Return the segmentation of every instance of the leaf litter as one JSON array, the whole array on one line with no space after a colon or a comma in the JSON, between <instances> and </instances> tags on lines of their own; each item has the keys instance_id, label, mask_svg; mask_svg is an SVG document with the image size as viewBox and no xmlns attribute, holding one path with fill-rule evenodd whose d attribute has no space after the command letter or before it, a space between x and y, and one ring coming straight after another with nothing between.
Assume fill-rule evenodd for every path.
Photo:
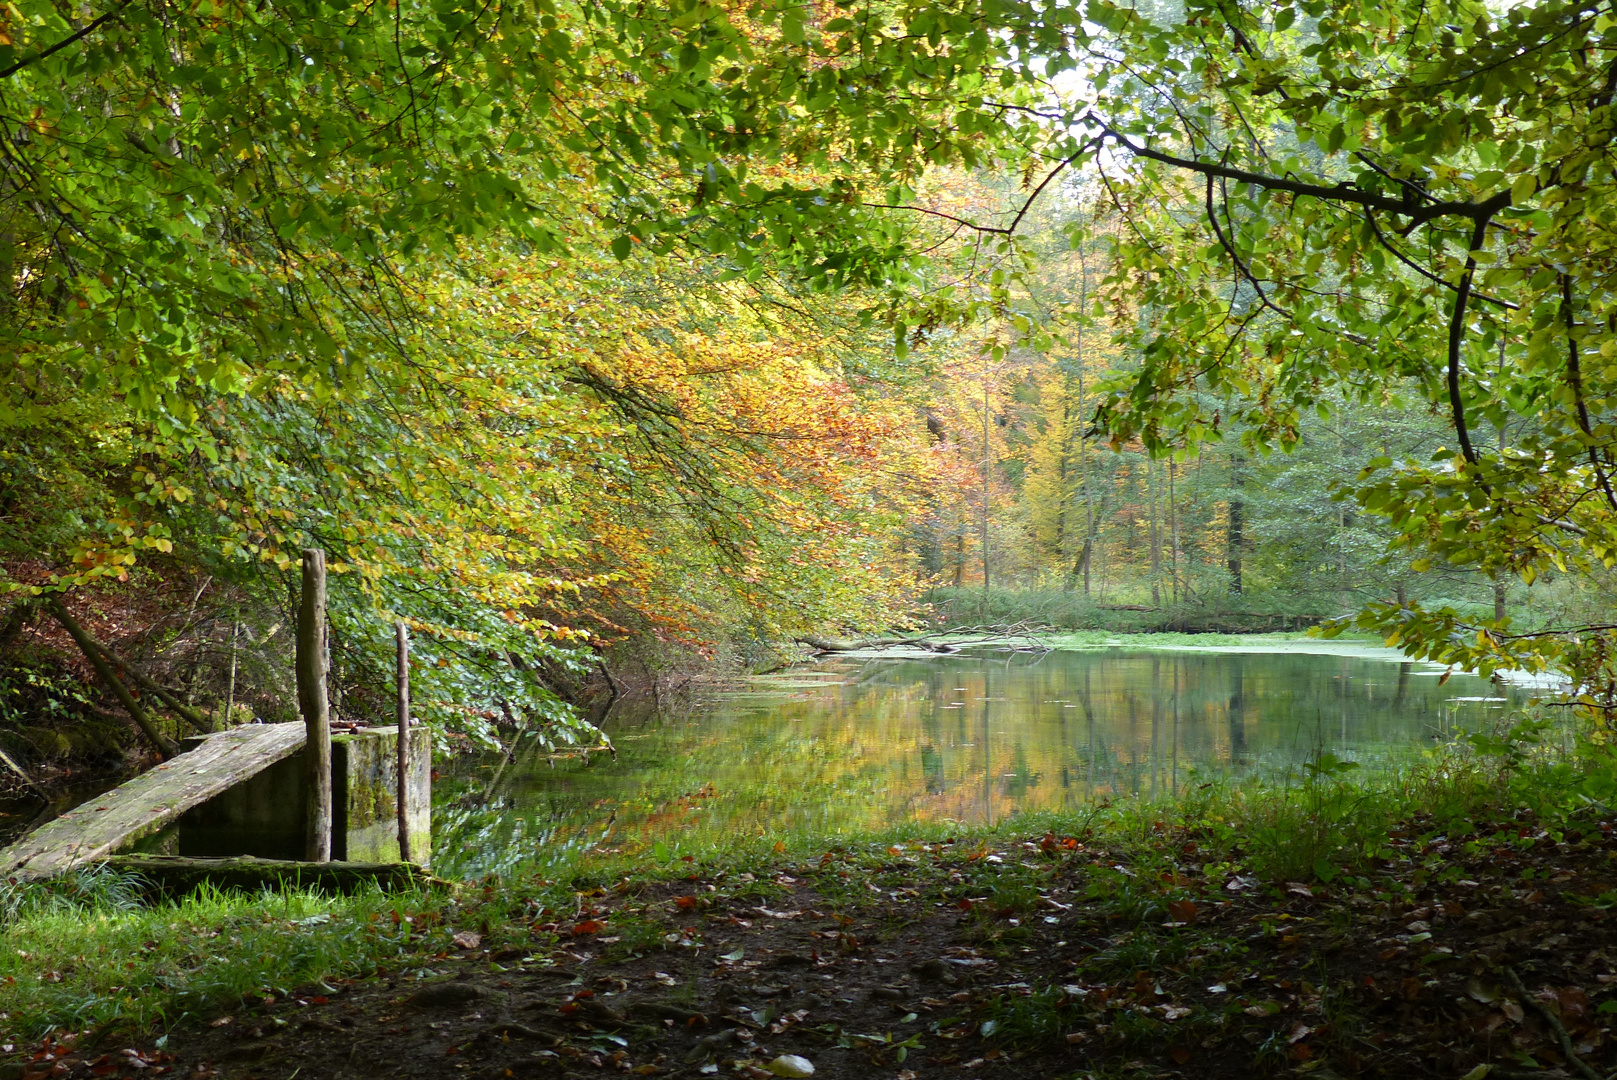
<instances>
[{"instance_id":1,"label":"leaf litter","mask_svg":"<svg viewBox=\"0 0 1617 1080\"><path fill-rule=\"evenodd\" d=\"M100 1046L96 1033L56 1034L13 1060L6 1080L182 1075L200 1080L319 1080L366 1076L420 1077L775 1076L808 1066L816 1077L1202 1077L1254 1071L1267 1075L1606 1079L1617 1067L1611 1024L1617 1009L1617 844L1612 821L1581 821L1558 833L1524 817L1447 835L1411 822L1364 875L1333 875L1330 883L1264 882L1202 852L1193 829L1163 828L1145 846L1116 851L1073 836L844 849L802 866L779 859L772 879L697 866L676 881L634 880L579 892L575 908L454 933L425 967L413 964L282 995L264 995L126 1046Z\"/></svg>"}]
</instances>

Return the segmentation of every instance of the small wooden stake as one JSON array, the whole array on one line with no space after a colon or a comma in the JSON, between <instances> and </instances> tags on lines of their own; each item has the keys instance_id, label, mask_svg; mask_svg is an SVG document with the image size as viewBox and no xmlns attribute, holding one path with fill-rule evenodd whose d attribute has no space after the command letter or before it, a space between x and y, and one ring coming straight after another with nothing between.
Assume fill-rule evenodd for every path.
<instances>
[{"instance_id":1,"label":"small wooden stake","mask_svg":"<svg viewBox=\"0 0 1617 1080\"><path fill-rule=\"evenodd\" d=\"M405 863L413 862L410 846L408 784L410 765L410 745L409 650L408 632L403 620L396 623L397 678L397 823L400 858Z\"/></svg>"},{"instance_id":2,"label":"small wooden stake","mask_svg":"<svg viewBox=\"0 0 1617 1080\"><path fill-rule=\"evenodd\" d=\"M232 623L231 658L226 707L224 714L224 726L227 730L232 725L233 710L238 668L238 644L240 625L239 620ZM215 724L216 730L219 725Z\"/></svg>"},{"instance_id":3,"label":"small wooden stake","mask_svg":"<svg viewBox=\"0 0 1617 1080\"><path fill-rule=\"evenodd\" d=\"M302 553L302 589L296 639L296 673L300 707L306 726L305 758L307 781L306 830L306 860L325 863L331 860L333 803L331 735L327 688L326 623L326 567L324 550L306 548Z\"/></svg>"}]
</instances>

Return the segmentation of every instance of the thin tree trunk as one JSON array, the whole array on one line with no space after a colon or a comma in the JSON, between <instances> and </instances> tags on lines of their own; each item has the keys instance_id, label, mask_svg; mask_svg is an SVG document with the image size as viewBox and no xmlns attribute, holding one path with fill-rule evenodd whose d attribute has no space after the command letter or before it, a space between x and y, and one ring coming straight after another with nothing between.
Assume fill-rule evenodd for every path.
<instances>
[{"instance_id":1,"label":"thin tree trunk","mask_svg":"<svg viewBox=\"0 0 1617 1080\"><path fill-rule=\"evenodd\" d=\"M1084 351L1083 326L1081 316L1076 325L1075 342L1077 373L1077 408L1079 420L1078 447L1078 467L1085 498L1085 537L1080 561L1083 580L1083 591L1086 599L1091 593L1091 568L1095 531L1095 510L1091 478L1088 471L1086 453L1086 440L1083 426L1085 422ZM1087 264L1082 246L1077 251L1080 269L1080 292L1079 307L1080 317L1087 309Z\"/></svg>"},{"instance_id":2,"label":"thin tree trunk","mask_svg":"<svg viewBox=\"0 0 1617 1080\"><path fill-rule=\"evenodd\" d=\"M966 521L962 513L955 536L956 548L955 568L953 585L956 590L962 588L965 560L965 550L964 546L966 525Z\"/></svg>"},{"instance_id":3,"label":"thin tree trunk","mask_svg":"<svg viewBox=\"0 0 1617 1080\"><path fill-rule=\"evenodd\" d=\"M1170 458L1168 462L1168 516L1170 536L1170 568L1173 604L1177 605L1179 601L1179 548L1180 544L1175 493L1175 462Z\"/></svg>"},{"instance_id":4,"label":"thin tree trunk","mask_svg":"<svg viewBox=\"0 0 1617 1080\"><path fill-rule=\"evenodd\" d=\"M104 644L91 639L97 648L104 654L108 661L124 671L138 684L165 704L181 718L199 732L205 732L209 730L206 720L199 711L179 699L177 695L143 674L128 661Z\"/></svg>"},{"instance_id":5,"label":"thin tree trunk","mask_svg":"<svg viewBox=\"0 0 1617 1080\"><path fill-rule=\"evenodd\" d=\"M46 794L39 786L4 750L0 748L0 764L3 764L19 777L25 785L38 791L42 795Z\"/></svg>"},{"instance_id":6,"label":"thin tree trunk","mask_svg":"<svg viewBox=\"0 0 1617 1080\"><path fill-rule=\"evenodd\" d=\"M410 755L410 726L409 651L408 630L402 620L396 623L397 755L397 822L400 859L404 862L413 862L410 844L408 784Z\"/></svg>"},{"instance_id":7,"label":"thin tree trunk","mask_svg":"<svg viewBox=\"0 0 1617 1080\"><path fill-rule=\"evenodd\" d=\"M1339 607L1346 608L1348 601L1347 576L1346 567L1347 563L1346 536L1347 519L1345 509L1338 506L1338 579Z\"/></svg>"},{"instance_id":8,"label":"thin tree trunk","mask_svg":"<svg viewBox=\"0 0 1617 1080\"><path fill-rule=\"evenodd\" d=\"M983 407L982 430L983 437L981 539L982 548L981 555L983 582L983 601L985 606L990 583L990 549L988 528L989 520L989 499L991 455L989 426L990 416L988 354L983 352Z\"/></svg>"},{"instance_id":9,"label":"thin tree trunk","mask_svg":"<svg viewBox=\"0 0 1617 1080\"><path fill-rule=\"evenodd\" d=\"M112 691L143 733L161 761L177 753L177 747L157 727L151 718L140 706L127 686L115 674L98 644L68 612L58 596L52 596L48 602L52 614L71 636L98 676Z\"/></svg>"},{"instance_id":10,"label":"thin tree trunk","mask_svg":"<svg viewBox=\"0 0 1617 1080\"><path fill-rule=\"evenodd\" d=\"M302 584L296 642L296 671L300 706L308 733L304 751L307 785L305 858L312 862L327 862L331 860L333 803L329 706L327 690L326 623L326 555L321 549L305 549L302 553Z\"/></svg>"},{"instance_id":11,"label":"thin tree trunk","mask_svg":"<svg viewBox=\"0 0 1617 1080\"><path fill-rule=\"evenodd\" d=\"M1096 519L1092 478L1089 473L1086 452L1086 441L1080 429L1078 448L1078 465L1085 498L1085 537L1081 558L1084 596L1089 597L1091 590L1091 568L1096 527ZM1084 409L1084 382L1081 364L1081 327L1079 333L1080 366L1078 380L1079 411L1081 425Z\"/></svg>"},{"instance_id":12,"label":"thin tree trunk","mask_svg":"<svg viewBox=\"0 0 1617 1080\"><path fill-rule=\"evenodd\" d=\"M140 671L130 662L105 644L95 639L80 627L79 631L87 642L102 655L115 671L120 670L143 689L165 704L184 721L201 733L209 730L206 720L198 710L184 702L175 694Z\"/></svg>"},{"instance_id":13,"label":"thin tree trunk","mask_svg":"<svg viewBox=\"0 0 1617 1080\"><path fill-rule=\"evenodd\" d=\"M238 669L238 644L240 628L240 624L238 620L232 624L231 657L224 721L226 728L231 727Z\"/></svg>"},{"instance_id":14,"label":"thin tree trunk","mask_svg":"<svg viewBox=\"0 0 1617 1080\"><path fill-rule=\"evenodd\" d=\"M1162 558L1161 531L1158 510L1158 494L1152 458L1146 457L1146 483L1148 502L1148 516L1149 550L1152 602L1154 606L1160 604L1160 575Z\"/></svg>"},{"instance_id":15,"label":"thin tree trunk","mask_svg":"<svg viewBox=\"0 0 1617 1080\"><path fill-rule=\"evenodd\" d=\"M1230 589L1233 594L1241 595L1243 591L1242 549L1244 541L1244 501L1239 494L1244 484L1241 468L1242 460L1237 456L1231 455L1231 486L1235 492L1229 502L1228 524L1226 537L1227 563L1230 576Z\"/></svg>"},{"instance_id":16,"label":"thin tree trunk","mask_svg":"<svg viewBox=\"0 0 1617 1080\"><path fill-rule=\"evenodd\" d=\"M1058 460L1058 483L1057 487L1058 511L1054 549L1058 569L1064 565L1066 557L1066 528L1068 508L1068 483L1070 448L1071 400L1063 394L1060 434L1060 452ZM1071 591L1073 583L1070 575L1065 575L1065 591Z\"/></svg>"},{"instance_id":17,"label":"thin tree trunk","mask_svg":"<svg viewBox=\"0 0 1617 1080\"><path fill-rule=\"evenodd\" d=\"M1494 622L1503 623L1506 617L1506 584L1502 576L1496 571L1492 576L1492 582L1494 609ZM1502 424L1497 431L1497 447L1502 458L1506 440L1506 430ZM1499 342L1500 367L1502 375L1505 353L1505 341L1502 336Z\"/></svg>"}]
</instances>

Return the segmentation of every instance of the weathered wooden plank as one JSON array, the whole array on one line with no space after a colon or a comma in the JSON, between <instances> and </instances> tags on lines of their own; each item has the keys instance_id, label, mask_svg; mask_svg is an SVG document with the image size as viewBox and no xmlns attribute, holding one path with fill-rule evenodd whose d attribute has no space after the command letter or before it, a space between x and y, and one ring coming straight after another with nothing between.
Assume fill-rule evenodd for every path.
<instances>
[{"instance_id":1,"label":"weathered wooden plank","mask_svg":"<svg viewBox=\"0 0 1617 1080\"><path fill-rule=\"evenodd\" d=\"M207 737L197 748L178 755L113 790L64 814L0 851L0 877L45 878L107 856L121 846L170 824L186 811L302 748L306 726L297 722L271 725L248 725Z\"/></svg>"}]
</instances>

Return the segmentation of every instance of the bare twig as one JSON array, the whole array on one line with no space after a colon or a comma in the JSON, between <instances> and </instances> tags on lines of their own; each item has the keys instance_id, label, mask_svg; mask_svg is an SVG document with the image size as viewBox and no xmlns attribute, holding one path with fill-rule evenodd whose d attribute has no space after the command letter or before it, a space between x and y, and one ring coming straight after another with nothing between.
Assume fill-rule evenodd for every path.
<instances>
[{"instance_id":1,"label":"bare twig","mask_svg":"<svg viewBox=\"0 0 1617 1080\"><path fill-rule=\"evenodd\" d=\"M1586 1080L1608 1080L1576 1055L1571 1039L1559 1017L1543 1003L1530 995L1514 970L1507 965L1501 965L1501 970L1511 985L1526 1003L1532 1006L1547 1022L1557 1036L1566 1060L1573 1065Z\"/></svg>"},{"instance_id":2,"label":"bare twig","mask_svg":"<svg viewBox=\"0 0 1617 1080\"><path fill-rule=\"evenodd\" d=\"M4 750L0 748L0 762L19 777L25 785L42 794L42 790L39 786Z\"/></svg>"}]
</instances>

